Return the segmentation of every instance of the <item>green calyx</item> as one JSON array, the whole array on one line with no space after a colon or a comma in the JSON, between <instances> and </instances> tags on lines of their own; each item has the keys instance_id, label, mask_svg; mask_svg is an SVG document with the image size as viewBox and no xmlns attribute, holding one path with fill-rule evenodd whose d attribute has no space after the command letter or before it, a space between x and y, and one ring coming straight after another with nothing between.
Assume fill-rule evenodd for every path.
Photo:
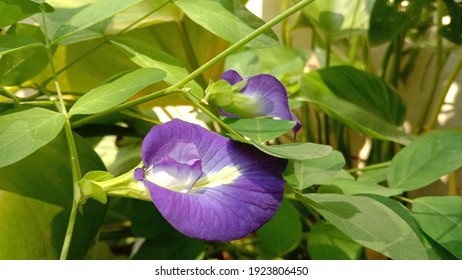
<instances>
[{"instance_id":1,"label":"green calyx","mask_svg":"<svg viewBox=\"0 0 462 280\"><path fill-rule=\"evenodd\" d=\"M205 93L206 93L205 97L200 102L207 104L210 102L223 109L225 112L245 118L250 118L260 116L261 110L261 105L258 99L254 97L242 94L241 91L247 84L247 80L244 80L233 85L231 85L225 80L219 80L215 82L210 81Z\"/></svg>"},{"instance_id":2,"label":"green calyx","mask_svg":"<svg viewBox=\"0 0 462 280\"><path fill-rule=\"evenodd\" d=\"M107 204L107 196L116 196L125 197L149 201L152 201L149 192L143 183L134 179L134 170L140 166L137 167L120 176L116 177L105 171L92 171L86 174L82 179L77 182L81 192L81 198L78 204L82 205L90 198L97 200L103 204Z\"/></svg>"},{"instance_id":3,"label":"green calyx","mask_svg":"<svg viewBox=\"0 0 462 280\"><path fill-rule=\"evenodd\" d=\"M215 82L209 81L209 84L205 92L205 97L200 101L206 104L208 104L209 101L218 106L221 107L229 105L232 102L234 93L232 86L228 82L224 80L219 80Z\"/></svg>"}]
</instances>

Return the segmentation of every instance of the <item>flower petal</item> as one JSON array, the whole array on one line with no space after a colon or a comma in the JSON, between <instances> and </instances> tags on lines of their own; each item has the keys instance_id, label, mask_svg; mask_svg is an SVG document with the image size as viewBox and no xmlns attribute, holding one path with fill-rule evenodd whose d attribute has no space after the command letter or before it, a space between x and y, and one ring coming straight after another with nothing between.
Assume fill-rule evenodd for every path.
<instances>
[{"instance_id":1,"label":"flower petal","mask_svg":"<svg viewBox=\"0 0 462 280\"><path fill-rule=\"evenodd\" d=\"M233 85L243 80L243 79L236 71L232 70L228 70L221 75L220 79L225 80L230 84Z\"/></svg>"},{"instance_id":2,"label":"flower petal","mask_svg":"<svg viewBox=\"0 0 462 280\"><path fill-rule=\"evenodd\" d=\"M189 141L195 144L201 160L203 174L187 194L163 188L145 177L144 181L149 190L154 203L161 213L177 230L190 237L213 241L227 241L242 238L259 228L273 216L279 207L283 194L284 181L281 176L287 164L287 160L270 156L249 145L233 141L218 134L209 131L199 126L178 120L173 121L154 127L145 139L143 146L143 160L156 157L146 154L148 150L154 153L168 141Z\"/></svg>"}]
</instances>

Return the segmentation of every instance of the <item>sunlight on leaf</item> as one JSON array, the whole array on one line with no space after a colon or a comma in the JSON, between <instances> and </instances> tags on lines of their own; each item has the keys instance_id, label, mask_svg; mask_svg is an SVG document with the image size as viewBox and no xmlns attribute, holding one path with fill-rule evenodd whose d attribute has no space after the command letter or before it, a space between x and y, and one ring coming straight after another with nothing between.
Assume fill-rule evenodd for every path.
<instances>
[{"instance_id":1,"label":"sunlight on leaf","mask_svg":"<svg viewBox=\"0 0 462 280\"><path fill-rule=\"evenodd\" d=\"M294 127L296 123L295 121L279 120L267 119L269 118L261 119L243 119L225 118L225 122L232 128L238 132L242 134L259 143L262 143L276 138L284 134L290 130Z\"/></svg>"},{"instance_id":2,"label":"sunlight on leaf","mask_svg":"<svg viewBox=\"0 0 462 280\"><path fill-rule=\"evenodd\" d=\"M429 257L424 246L416 234L406 222L392 210L381 203L371 198L362 196L352 196L333 194L304 194L297 197L306 205L313 208L326 218L327 220L356 242L364 246L377 251L393 259L428 259Z\"/></svg>"},{"instance_id":3,"label":"sunlight on leaf","mask_svg":"<svg viewBox=\"0 0 462 280\"><path fill-rule=\"evenodd\" d=\"M120 12L125 10L142 1L143 0L120 0L116 1L108 0L100 0L86 7L80 11L72 17L62 26L58 29L54 35L53 42L57 42L79 31L89 27L105 20L111 17Z\"/></svg>"},{"instance_id":4,"label":"sunlight on leaf","mask_svg":"<svg viewBox=\"0 0 462 280\"><path fill-rule=\"evenodd\" d=\"M332 152L332 147L325 145L318 144L312 143L299 143L285 144L269 146L253 142L251 143L262 151L270 155L283 158L299 160L312 159L320 158L326 156Z\"/></svg>"},{"instance_id":5,"label":"sunlight on leaf","mask_svg":"<svg viewBox=\"0 0 462 280\"><path fill-rule=\"evenodd\" d=\"M249 11L245 7L239 0L174 0L173 2L190 18L195 22L217 36L222 38L231 42L235 42L244 37L262 25L264 22ZM273 31L269 30L246 45L250 47L264 47L273 46L278 43L277 37ZM206 13L203 11L211 11Z\"/></svg>"},{"instance_id":6,"label":"sunlight on leaf","mask_svg":"<svg viewBox=\"0 0 462 280\"><path fill-rule=\"evenodd\" d=\"M412 206L412 212L414 217L421 228L426 233L450 252L459 259L462 259L462 197L453 196L449 197L425 197L414 199Z\"/></svg>"}]
</instances>

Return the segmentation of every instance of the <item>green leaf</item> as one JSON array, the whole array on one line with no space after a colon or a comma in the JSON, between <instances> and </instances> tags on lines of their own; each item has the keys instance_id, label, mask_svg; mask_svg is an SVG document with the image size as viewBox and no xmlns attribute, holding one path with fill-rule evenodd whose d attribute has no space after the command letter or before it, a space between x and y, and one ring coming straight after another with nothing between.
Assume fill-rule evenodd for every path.
<instances>
[{"instance_id":1,"label":"green leaf","mask_svg":"<svg viewBox=\"0 0 462 280\"><path fill-rule=\"evenodd\" d=\"M404 144L409 143L409 136L399 129L405 118L405 107L404 103L398 95L379 78L367 73L353 68L349 66L337 66L310 72L303 77L300 92L293 97L299 100L306 101L314 103L323 111L331 117L360 132L374 138L393 141Z\"/></svg>"},{"instance_id":2,"label":"green leaf","mask_svg":"<svg viewBox=\"0 0 462 280\"><path fill-rule=\"evenodd\" d=\"M228 118L224 118L224 122L232 128L243 135L248 137L256 142L261 143L274 139L284 134L294 127L296 123L295 121L281 120L276 120L267 118L261 119L246 119Z\"/></svg>"},{"instance_id":3,"label":"green leaf","mask_svg":"<svg viewBox=\"0 0 462 280\"><path fill-rule=\"evenodd\" d=\"M40 8L40 4L30 0L2 0L0 3L0 29L6 26L11 25L19 21L37 13L41 12ZM54 10L48 3L44 3L46 12L50 12Z\"/></svg>"},{"instance_id":4,"label":"green leaf","mask_svg":"<svg viewBox=\"0 0 462 280\"><path fill-rule=\"evenodd\" d=\"M356 242L364 246L379 252L393 259L428 259L429 257L424 246L419 238L406 221L388 207L374 199L362 196L351 196L335 194L306 194L297 196L303 203L319 212L328 221Z\"/></svg>"},{"instance_id":5,"label":"green leaf","mask_svg":"<svg viewBox=\"0 0 462 280\"><path fill-rule=\"evenodd\" d=\"M420 229L415 220L409 211L404 205L393 199L387 198L382 196L374 195L364 195L376 200L392 210L398 215L407 223L422 242L426 249L429 259L435 260L450 259L454 257L443 248L432 240Z\"/></svg>"},{"instance_id":6,"label":"green leaf","mask_svg":"<svg viewBox=\"0 0 462 280\"><path fill-rule=\"evenodd\" d=\"M85 29L103 21L129 8L142 1L143 0L121 0L117 1L107 0L100 0L86 7L73 16L63 25L58 29L54 35L53 44L79 31Z\"/></svg>"},{"instance_id":7,"label":"green leaf","mask_svg":"<svg viewBox=\"0 0 462 280\"><path fill-rule=\"evenodd\" d=\"M335 96L356 105L364 110L366 110L390 124L398 126L402 124L406 117L406 106L404 102L397 93L378 77L363 71L354 68L350 66L337 66L322 69L311 72L304 78L304 82L315 82L321 85L316 85L316 90L322 90L318 93Z\"/></svg>"},{"instance_id":8,"label":"green leaf","mask_svg":"<svg viewBox=\"0 0 462 280\"><path fill-rule=\"evenodd\" d=\"M299 190L302 190L315 184L319 184L326 180L331 178L338 174L345 164L345 160L342 154L337 151L333 151L325 157L305 160L291 160L284 174L284 179L293 187Z\"/></svg>"},{"instance_id":9,"label":"green leaf","mask_svg":"<svg viewBox=\"0 0 462 280\"><path fill-rule=\"evenodd\" d=\"M297 143L277 145L270 146L252 142L252 144L260 150L270 155L282 158L298 160L314 159L324 157L328 155L332 152L332 147L325 145L318 144L312 143Z\"/></svg>"},{"instance_id":10,"label":"green leaf","mask_svg":"<svg viewBox=\"0 0 462 280\"><path fill-rule=\"evenodd\" d=\"M284 255L290 252L296 248L300 242L302 235L302 226L298 212L292 204L288 200L283 199L280 207L273 218L257 231L257 234L259 242L259 248L265 255L269 255L271 257L275 257Z\"/></svg>"},{"instance_id":11,"label":"green leaf","mask_svg":"<svg viewBox=\"0 0 462 280\"><path fill-rule=\"evenodd\" d=\"M422 12L422 8L430 1L426 0L415 0L411 1L399 0L397 1L375 1L370 19L370 27L368 35L369 42L373 45L379 45L391 41L399 35L404 33L416 24L419 20Z\"/></svg>"},{"instance_id":12,"label":"green leaf","mask_svg":"<svg viewBox=\"0 0 462 280\"><path fill-rule=\"evenodd\" d=\"M323 1L316 1L306 7L303 11L304 14L314 26L332 40L347 38L353 35L366 33L369 27L369 19L371 11L371 0L358 0L354 1L334 0L325 0Z\"/></svg>"},{"instance_id":13,"label":"green leaf","mask_svg":"<svg viewBox=\"0 0 462 280\"><path fill-rule=\"evenodd\" d=\"M148 68L157 68L161 69L167 73L165 80L166 83L172 85L178 82L187 76L189 73L179 60L172 56L147 44L141 40L130 38L118 38L110 41L115 45L124 51L130 59L132 61L141 67ZM196 95L200 97L204 96L203 90L194 80L185 85L191 88Z\"/></svg>"},{"instance_id":14,"label":"green leaf","mask_svg":"<svg viewBox=\"0 0 462 280\"><path fill-rule=\"evenodd\" d=\"M38 107L27 110L12 113L0 116L0 167L4 167L20 160L28 156L54 139L62 129L65 122L65 116L59 113Z\"/></svg>"},{"instance_id":15,"label":"green leaf","mask_svg":"<svg viewBox=\"0 0 462 280\"><path fill-rule=\"evenodd\" d=\"M26 158L9 166L0 169L0 229L2 233L0 237L0 259L58 259L59 257L69 219L73 197L73 187L70 162L67 144L64 134L62 133L51 142ZM106 211L104 206L95 201L89 201L83 207L83 214L78 213L69 255L69 259L83 259L93 243L94 239L102 224ZM93 170L104 170L104 165L91 147L79 135L74 135L82 172Z\"/></svg>"},{"instance_id":16,"label":"green leaf","mask_svg":"<svg viewBox=\"0 0 462 280\"><path fill-rule=\"evenodd\" d=\"M451 172L462 166L462 130L442 130L429 133L418 137L410 144L397 153L391 162L388 172L388 181L390 188L397 188L406 191L414 190L425 186L435 181L442 176Z\"/></svg>"},{"instance_id":17,"label":"green leaf","mask_svg":"<svg viewBox=\"0 0 462 280\"><path fill-rule=\"evenodd\" d=\"M237 41L249 34L265 23L259 18L246 9L244 5L238 0L173 0L174 4L178 6L189 18L215 35L232 43ZM250 47L265 47L277 45L278 41L277 36L270 29L247 44Z\"/></svg>"},{"instance_id":18,"label":"green leaf","mask_svg":"<svg viewBox=\"0 0 462 280\"><path fill-rule=\"evenodd\" d=\"M363 251L363 247L349 238L349 237L332 225L323 223L316 223L311 229L308 236L308 251L311 259L318 260L359 260Z\"/></svg>"},{"instance_id":19,"label":"green leaf","mask_svg":"<svg viewBox=\"0 0 462 280\"><path fill-rule=\"evenodd\" d=\"M31 48L43 46L41 43L35 40L30 38L13 35L4 35L0 36L0 55L3 55L17 51L23 50Z\"/></svg>"},{"instance_id":20,"label":"green leaf","mask_svg":"<svg viewBox=\"0 0 462 280\"><path fill-rule=\"evenodd\" d=\"M378 183L386 181L387 178L388 166L387 167L377 168L378 169L363 170L357 179L359 182L363 182Z\"/></svg>"},{"instance_id":21,"label":"green leaf","mask_svg":"<svg viewBox=\"0 0 462 280\"><path fill-rule=\"evenodd\" d=\"M459 259L462 259L462 197L458 196L447 196L443 197L423 197L413 200L412 207L412 212L415 219L420 228L433 239Z\"/></svg>"},{"instance_id":22,"label":"green leaf","mask_svg":"<svg viewBox=\"0 0 462 280\"><path fill-rule=\"evenodd\" d=\"M83 114L94 114L114 107L120 104L144 88L148 86L163 80L166 74L162 70L150 68L142 68L133 71L121 77L116 80L92 90L87 93L79 99L78 99L69 112L70 115Z\"/></svg>"}]
</instances>

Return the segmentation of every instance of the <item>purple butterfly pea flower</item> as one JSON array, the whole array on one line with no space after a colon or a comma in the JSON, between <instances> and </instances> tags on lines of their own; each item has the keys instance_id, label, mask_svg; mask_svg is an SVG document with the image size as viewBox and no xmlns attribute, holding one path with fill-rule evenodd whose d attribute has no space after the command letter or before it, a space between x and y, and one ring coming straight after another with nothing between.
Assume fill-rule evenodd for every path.
<instances>
[{"instance_id":1,"label":"purple butterfly pea flower","mask_svg":"<svg viewBox=\"0 0 462 280\"><path fill-rule=\"evenodd\" d=\"M295 115L290 110L288 102L288 94L283 84L278 79L271 75L267 74L260 74L246 78L246 84L240 91L241 94L247 97L238 104L236 102L230 106L221 107L222 114L226 116L235 118L240 117L248 118L257 117L262 117L266 116L286 120L292 120L296 122L296 124L293 130L295 134L301 127L301 123ZM235 70L228 70L222 74L220 79L225 80L231 85L235 85L244 80Z\"/></svg>"},{"instance_id":2,"label":"purple butterfly pea flower","mask_svg":"<svg viewBox=\"0 0 462 280\"><path fill-rule=\"evenodd\" d=\"M247 144L231 140L197 125L175 119L169 122L153 127L143 141L142 150L142 158L145 168L135 169L135 179L143 181L150 193L153 202L165 219L179 231L190 237L212 241L228 241L242 238L256 230L269 220L279 208L283 195L284 182L282 174L287 165L287 160L270 156Z\"/></svg>"}]
</instances>

